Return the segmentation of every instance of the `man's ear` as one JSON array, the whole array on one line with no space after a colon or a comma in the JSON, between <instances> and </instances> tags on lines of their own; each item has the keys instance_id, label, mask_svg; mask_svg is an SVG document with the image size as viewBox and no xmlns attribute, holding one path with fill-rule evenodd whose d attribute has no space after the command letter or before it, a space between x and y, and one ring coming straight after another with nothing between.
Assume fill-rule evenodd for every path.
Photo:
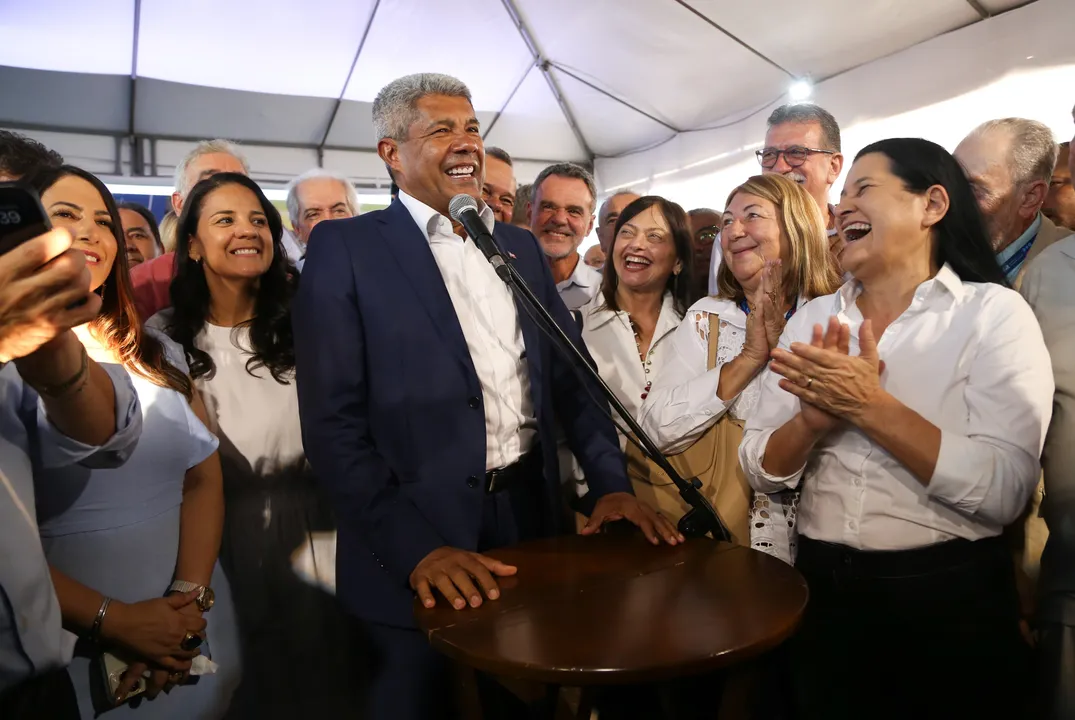
<instances>
[{"instance_id":1,"label":"man's ear","mask_svg":"<svg viewBox=\"0 0 1075 720\"><path fill-rule=\"evenodd\" d=\"M1041 180L1036 180L1029 184L1023 192L1021 201L1019 207L1019 214L1025 219L1029 219L1035 217L1040 210L1047 196L1049 188L1049 184Z\"/></svg>"},{"instance_id":2,"label":"man's ear","mask_svg":"<svg viewBox=\"0 0 1075 720\"><path fill-rule=\"evenodd\" d=\"M828 183L831 187L838 180L842 172L844 164L844 157L842 153L836 153L830 156L830 161Z\"/></svg>"},{"instance_id":3,"label":"man's ear","mask_svg":"<svg viewBox=\"0 0 1075 720\"><path fill-rule=\"evenodd\" d=\"M377 147L378 155L390 170L398 185L398 179L401 173L401 165L399 157L399 145L394 139L388 138L384 138L379 141Z\"/></svg>"}]
</instances>

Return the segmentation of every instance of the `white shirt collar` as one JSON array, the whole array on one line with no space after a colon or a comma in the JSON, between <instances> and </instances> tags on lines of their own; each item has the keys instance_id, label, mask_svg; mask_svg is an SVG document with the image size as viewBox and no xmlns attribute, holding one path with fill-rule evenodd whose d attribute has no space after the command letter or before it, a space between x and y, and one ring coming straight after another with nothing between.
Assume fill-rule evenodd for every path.
<instances>
[{"instance_id":1,"label":"white shirt collar","mask_svg":"<svg viewBox=\"0 0 1075 720\"><path fill-rule=\"evenodd\" d=\"M579 255L575 268L571 275L565 280L557 284L558 291L562 291L566 288L574 285L585 289L596 288L602 283L603 277L601 273L585 264L581 255Z\"/></svg>"},{"instance_id":2,"label":"white shirt collar","mask_svg":"<svg viewBox=\"0 0 1075 720\"><path fill-rule=\"evenodd\" d=\"M425 233L427 240L433 238L437 233L439 228L444 234L453 235L451 219L435 210L419 200L400 190L398 197L399 201L404 205L419 228ZM492 210L483 201L478 200L480 210L479 215L489 232L493 232L494 218Z\"/></svg>"},{"instance_id":3,"label":"white shirt collar","mask_svg":"<svg viewBox=\"0 0 1075 720\"><path fill-rule=\"evenodd\" d=\"M580 310L585 316L584 325L588 328L595 330L605 325L617 317L622 317L624 323L629 323L629 317L625 310L613 311L605 303L603 293L599 292ZM684 318L676 310L674 304L674 297L670 291L666 291L662 300L662 305L654 333L653 340L655 342L676 329Z\"/></svg>"},{"instance_id":4,"label":"white shirt collar","mask_svg":"<svg viewBox=\"0 0 1075 720\"><path fill-rule=\"evenodd\" d=\"M915 291L912 303L925 301L932 293L947 291L957 301L963 297L965 290L962 281L949 264L945 263L934 277L920 284ZM855 302L862 291L862 284L857 280L852 279L841 287L837 293L836 309L837 313L847 311Z\"/></svg>"}]
</instances>

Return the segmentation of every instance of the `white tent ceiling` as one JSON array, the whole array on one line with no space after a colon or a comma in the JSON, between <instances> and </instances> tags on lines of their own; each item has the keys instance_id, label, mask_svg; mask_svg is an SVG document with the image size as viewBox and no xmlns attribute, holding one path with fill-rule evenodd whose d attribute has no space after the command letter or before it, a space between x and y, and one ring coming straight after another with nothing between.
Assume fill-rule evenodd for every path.
<instances>
[{"instance_id":1,"label":"white tent ceiling","mask_svg":"<svg viewBox=\"0 0 1075 720\"><path fill-rule=\"evenodd\" d=\"M1022 4L1024 0L511 0L0 0L0 126L30 130L77 162L100 173L167 176L192 140L224 136L247 143L255 177L279 181L318 163L343 171L368 187L388 182L375 153L369 106L379 89L391 79L410 72L435 71L456 75L470 86L488 144L499 145L521 160L518 175L525 181L550 160L582 161L621 156L649 148L680 134L732 124L780 100L796 77L820 81Z\"/></svg>"}]
</instances>

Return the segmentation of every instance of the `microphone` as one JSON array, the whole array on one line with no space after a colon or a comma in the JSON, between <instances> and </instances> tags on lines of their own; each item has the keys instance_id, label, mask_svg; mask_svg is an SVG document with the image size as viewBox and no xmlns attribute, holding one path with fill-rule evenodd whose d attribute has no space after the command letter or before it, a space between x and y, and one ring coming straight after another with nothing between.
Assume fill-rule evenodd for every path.
<instances>
[{"instance_id":1,"label":"microphone","mask_svg":"<svg viewBox=\"0 0 1075 720\"><path fill-rule=\"evenodd\" d=\"M508 283L509 268L493 238L487 229L479 214L477 200L473 197L464 193L453 197L449 205L449 213L452 219L461 224L469 237L488 260L496 272L504 281Z\"/></svg>"}]
</instances>

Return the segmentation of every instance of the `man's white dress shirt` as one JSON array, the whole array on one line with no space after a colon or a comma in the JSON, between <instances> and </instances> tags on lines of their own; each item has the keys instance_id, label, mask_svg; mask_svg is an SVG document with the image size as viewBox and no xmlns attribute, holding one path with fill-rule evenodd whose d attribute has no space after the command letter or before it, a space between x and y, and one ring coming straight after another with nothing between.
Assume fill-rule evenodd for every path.
<instances>
[{"instance_id":1,"label":"man's white dress shirt","mask_svg":"<svg viewBox=\"0 0 1075 720\"><path fill-rule=\"evenodd\" d=\"M602 274L584 263L581 256L577 256L577 263L570 277L556 285L559 296L570 311L578 310L589 302L599 291L602 281Z\"/></svg>"},{"instance_id":2,"label":"man's white dress shirt","mask_svg":"<svg viewBox=\"0 0 1075 720\"><path fill-rule=\"evenodd\" d=\"M900 550L926 546L957 538L974 540L997 535L1023 511L1040 473L1039 458L1051 415L1053 380L1049 356L1033 313L1018 293L995 284L963 282L947 264L935 276L918 287L910 305L885 331L877 348L886 368L880 382L885 390L941 430L942 439L934 473L927 487L921 484L908 469L853 425L844 425L819 442L805 466L785 478L773 476L761 469L769 437L800 410L799 399L778 387L779 376L765 370L758 407L748 420L739 455L744 471L756 491L771 492L803 483L798 522L800 532L810 538L870 550ZM859 354L858 332L864 318L855 303L862 286L851 281L837 293L810 301L789 321L779 345L786 349L794 342L809 342L814 324L826 324L832 315L851 328L851 355Z\"/></svg>"},{"instance_id":3,"label":"man's white dress shirt","mask_svg":"<svg viewBox=\"0 0 1075 720\"><path fill-rule=\"evenodd\" d=\"M487 470L505 467L514 463L530 450L536 438L536 423L521 327L511 292L473 242L464 240L453 232L451 219L400 190L399 199L429 241L431 250L446 286L462 330L483 394L487 440ZM484 204L480 217L491 233L495 221L492 211Z\"/></svg>"}]
</instances>

